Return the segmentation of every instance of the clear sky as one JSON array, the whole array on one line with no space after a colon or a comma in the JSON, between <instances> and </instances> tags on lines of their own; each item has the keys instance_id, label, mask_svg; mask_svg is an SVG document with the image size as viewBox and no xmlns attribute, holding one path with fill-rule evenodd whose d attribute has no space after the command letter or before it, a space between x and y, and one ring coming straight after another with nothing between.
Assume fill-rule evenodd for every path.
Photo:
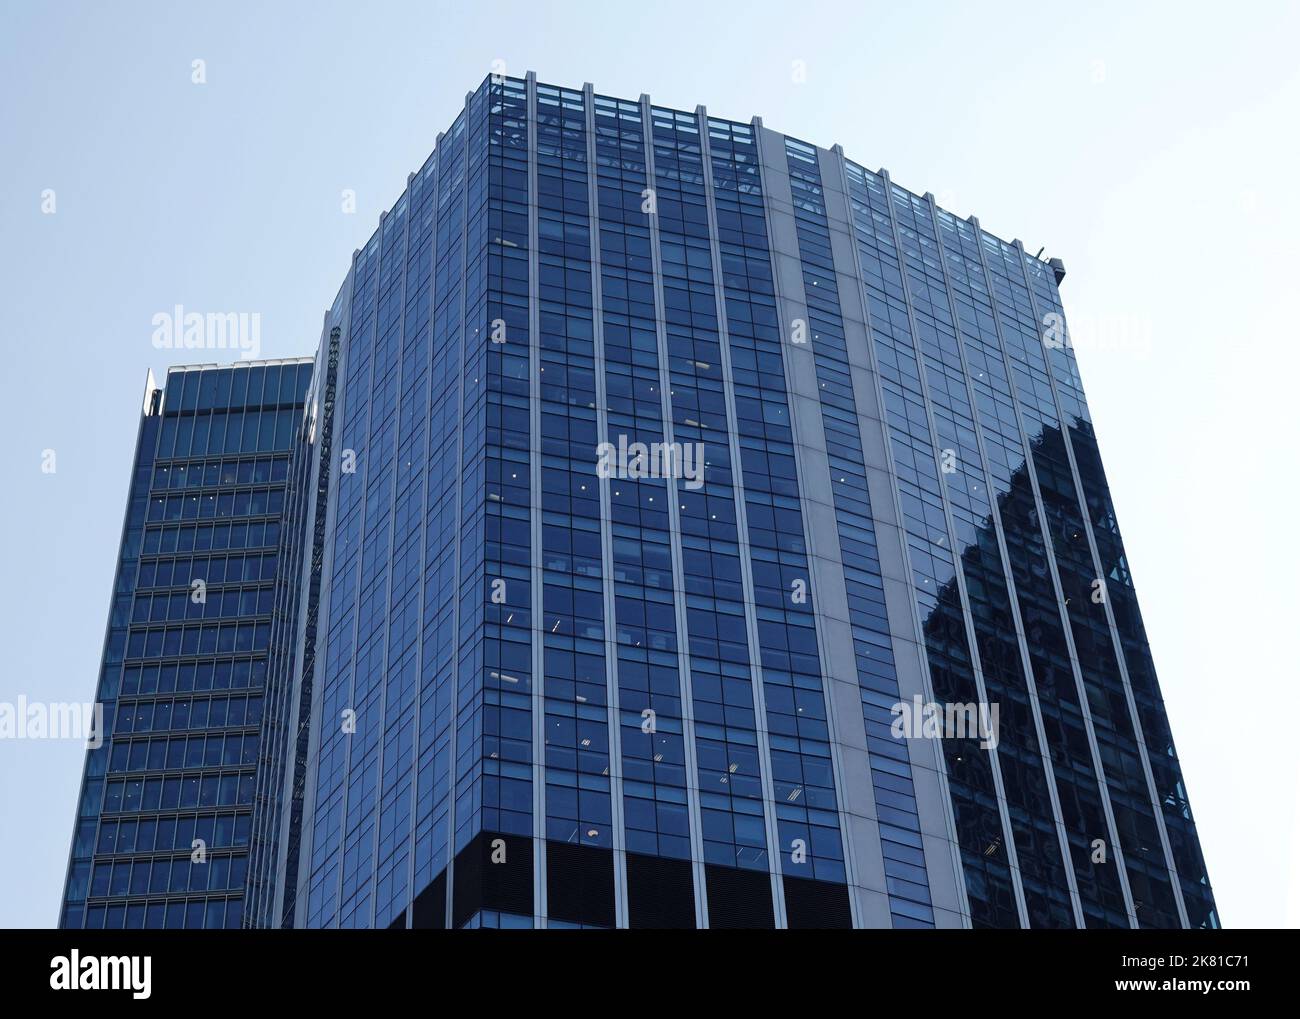
<instances>
[{"instance_id":1,"label":"clear sky","mask_svg":"<svg viewBox=\"0 0 1300 1019\"><path fill-rule=\"evenodd\" d=\"M1296 3L830 3L335 3L113 4L0 0L0 274L3 356L0 629L0 700L87 701L93 696L145 373L170 363L151 343L153 316L178 304L194 310L260 312L263 357L309 355L350 259L495 60L511 75L534 69L543 82L596 89L745 121L757 113L768 127L845 153L1003 236L1066 261L1062 291L1204 850L1225 926L1300 926L1300 776L1289 719L1298 678L1297 287L1300 283L1300 74L1294 52L1300 21ZM0 740L0 926L51 926L56 920L84 751L74 742ZM343 189L356 191L356 214L341 212ZM56 473L42 473L43 450L56 451ZM206 84L192 83L194 60L205 61ZM177 350L170 364L212 359Z\"/></svg>"}]
</instances>

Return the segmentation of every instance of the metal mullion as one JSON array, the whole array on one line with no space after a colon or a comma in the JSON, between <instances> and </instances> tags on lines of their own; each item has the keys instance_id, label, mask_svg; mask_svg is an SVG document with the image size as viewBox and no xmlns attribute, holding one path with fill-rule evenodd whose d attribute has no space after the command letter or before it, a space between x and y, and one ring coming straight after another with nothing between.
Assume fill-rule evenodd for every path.
<instances>
[{"instance_id":1,"label":"metal mullion","mask_svg":"<svg viewBox=\"0 0 1300 1019\"><path fill-rule=\"evenodd\" d=\"M729 332L726 311L725 279L721 265L720 242L712 169L707 111L702 104L696 110L708 221L713 287L718 325L721 371L726 409L731 463L731 487L736 510L737 543L741 570L752 694L755 713L755 733L758 745L760 778L763 790L763 808L768 854L768 870L772 889L775 926L782 929L787 923L782 872L778 862L781 851L779 841L761 660L743 475L735 400L735 382L732 372Z\"/></svg>"},{"instance_id":2,"label":"metal mullion","mask_svg":"<svg viewBox=\"0 0 1300 1019\"><path fill-rule=\"evenodd\" d=\"M947 266L937 207L931 195L926 195L934 230L940 265L943 272L956 334L956 342L970 406L973 427L983 467L983 477L998 545L1000 562L1016 634L1022 670L1034 720L1039 755L1045 770L1053 821L1056 830L1070 897L1077 926L1084 927L1082 907L1060 807L1059 796L1042 718L1041 711L1007 547L1000 508L993 484L978 405L965 352L965 342L961 334L960 319Z\"/></svg>"}]
</instances>

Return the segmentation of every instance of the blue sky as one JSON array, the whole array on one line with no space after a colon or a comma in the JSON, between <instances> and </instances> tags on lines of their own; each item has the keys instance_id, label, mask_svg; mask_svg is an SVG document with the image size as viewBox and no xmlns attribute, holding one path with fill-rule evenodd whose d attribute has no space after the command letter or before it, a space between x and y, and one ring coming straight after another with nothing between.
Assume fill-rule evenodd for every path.
<instances>
[{"instance_id":1,"label":"blue sky","mask_svg":"<svg viewBox=\"0 0 1300 1019\"><path fill-rule=\"evenodd\" d=\"M542 80L662 103L764 124L846 154L999 233L1066 260L1064 299L1221 914L1227 926L1300 926L1300 778L1287 721L1297 685L1296 398L1296 240L1300 233L1300 74L1291 48L1300 31L1297 5L996 3L470 4L416 3L143 4L6 2L0 44L0 277L4 301L3 473L0 700L86 701L93 696L144 375L170 363L151 343L153 315L176 306L261 313L263 357L308 355L351 258L494 61ZM83 755L73 742L0 740L0 926L51 926L56 918ZM342 190L356 191L356 214L341 212ZM56 450L57 473L41 472L44 449ZM206 84L192 83L193 60L205 61ZM54 214L41 211L44 191L55 192Z\"/></svg>"}]
</instances>

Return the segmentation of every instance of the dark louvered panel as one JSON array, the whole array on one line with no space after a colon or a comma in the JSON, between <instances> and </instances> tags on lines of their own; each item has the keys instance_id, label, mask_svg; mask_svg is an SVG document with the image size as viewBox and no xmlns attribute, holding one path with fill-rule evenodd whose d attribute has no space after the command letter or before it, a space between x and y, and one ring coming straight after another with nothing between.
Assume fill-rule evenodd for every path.
<instances>
[{"instance_id":1,"label":"dark louvered panel","mask_svg":"<svg viewBox=\"0 0 1300 1019\"><path fill-rule=\"evenodd\" d=\"M446 886L447 878L445 870L415 898L413 912L413 927L417 929L446 929Z\"/></svg>"},{"instance_id":2,"label":"dark louvered panel","mask_svg":"<svg viewBox=\"0 0 1300 1019\"><path fill-rule=\"evenodd\" d=\"M635 929L694 929L696 925L692 868L689 861L627 853L627 872L629 927Z\"/></svg>"},{"instance_id":3,"label":"dark louvered panel","mask_svg":"<svg viewBox=\"0 0 1300 1019\"><path fill-rule=\"evenodd\" d=\"M615 919L613 855L610 849L562 842L547 842L547 915L554 919L597 926L614 927Z\"/></svg>"},{"instance_id":4,"label":"dark louvered panel","mask_svg":"<svg viewBox=\"0 0 1300 1019\"><path fill-rule=\"evenodd\" d=\"M787 919L787 926L791 929L850 929L852 925L848 890L845 885L787 876L783 880Z\"/></svg>"},{"instance_id":5,"label":"dark louvered panel","mask_svg":"<svg viewBox=\"0 0 1300 1019\"><path fill-rule=\"evenodd\" d=\"M708 893L709 927L715 929L770 928L775 926L770 877L766 871L754 871L710 865L706 865L706 884Z\"/></svg>"},{"instance_id":6,"label":"dark louvered panel","mask_svg":"<svg viewBox=\"0 0 1300 1019\"><path fill-rule=\"evenodd\" d=\"M453 923L460 928L481 909L526 916L533 915L533 880L532 839L525 837L482 832L456 856L453 877Z\"/></svg>"}]
</instances>

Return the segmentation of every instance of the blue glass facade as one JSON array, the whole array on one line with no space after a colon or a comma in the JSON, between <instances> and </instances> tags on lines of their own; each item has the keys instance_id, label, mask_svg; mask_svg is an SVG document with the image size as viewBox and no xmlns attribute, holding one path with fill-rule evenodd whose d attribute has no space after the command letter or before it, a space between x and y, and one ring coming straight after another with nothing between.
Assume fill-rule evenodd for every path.
<instances>
[{"instance_id":1,"label":"blue glass facade","mask_svg":"<svg viewBox=\"0 0 1300 1019\"><path fill-rule=\"evenodd\" d=\"M1062 264L1042 261L843 156L765 128L528 79L486 79L354 260L325 325L315 363L295 368L301 429L265 454L277 476L258 508L285 521L248 603L249 648L235 623L229 653L253 655L260 715L244 706L234 767L236 856L221 892L198 901L225 925L341 927L1216 927L1218 922L1072 349L1047 327L1061 311ZM74 843L66 918L72 925L173 925L169 903L133 905L135 873L97 855L107 819ZM121 639L122 689L150 674L153 608L131 580L124 612L143 612ZM171 480L153 477L167 414L145 416L137 484L142 507L159 498L158 531L171 527ZM87 786L137 762L118 709L113 751L88 759ZM926 705L937 709L939 731L900 729L899 718ZM124 801L108 789L83 818L116 815ZM995 727L951 729L966 708ZM190 437L185 389L174 431Z\"/></svg>"},{"instance_id":2,"label":"blue glass facade","mask_svg":"<svg viewBox=\"0 0 1300 1019\"><path fill-rule=\"evenodd\" d=\"M303 424L304 400L313 370L310 360L171 369L162 387L147 386L96 701L104 705L103 744L88 752L60 923L66 928L239 927L242 923L259 744L290 459Z\"/></svg>"},{"instance_id":3,"label":"blue glass facade","mask_svg":"<svg viewBox=\"0 0 1300 1019\"><path fill-rule=\"evenodd\" d=\"M854 671L860 687L873 793L879 814L883 868L888 881L891 921L894 926L932 926L933 920L916 800L906 748L889 733L892 706L899 702L900 693L889 636L888 621L849 355L817 149L788 138L784 143L798 246L799 269L808 318L790 324L806 329L813 354L829 484L853 643Z\"/></svg>"}]
</instances>

